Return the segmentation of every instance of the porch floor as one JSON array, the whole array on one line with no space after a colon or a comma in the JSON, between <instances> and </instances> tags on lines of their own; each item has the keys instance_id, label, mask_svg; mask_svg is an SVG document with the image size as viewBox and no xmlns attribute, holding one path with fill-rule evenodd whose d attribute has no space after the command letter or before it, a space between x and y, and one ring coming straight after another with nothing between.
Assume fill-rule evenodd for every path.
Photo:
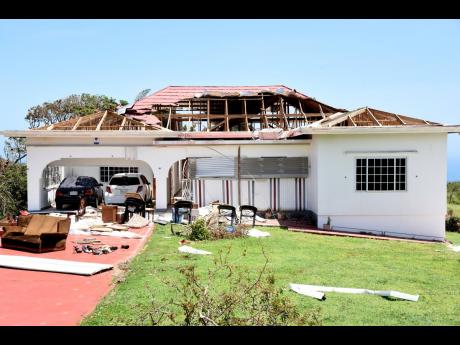
<instances>
[{"instance_id":1,"label":"porch floor","mask_svg":"<svg viewBox=\"0 0 460 345\"><path fill-rule=\"evenodd\" d=\"M1 283L0 296L0 325L53 325L57 326L66 325L78 325L85 316L92 312L102 297L106 295L114 285L113 280L115 274L120 273L119 265L133 258L142 248L152 233L153 225L139 229L128 229L145 237L141 239L131 239L102 236L68 235L66 250L39 254L0 248L0 255L13 255L77 261L102 263L114 265L114 269L89 276L85 276L59 273L0 268L0 279ZM116 245L120 249L105 255L95 255L88 253L75 253L72 246L78 241L89 237L97 238L107 245ZM121 249L120 244L129 244L129 249Z\"/></svg>"}]
</instances>

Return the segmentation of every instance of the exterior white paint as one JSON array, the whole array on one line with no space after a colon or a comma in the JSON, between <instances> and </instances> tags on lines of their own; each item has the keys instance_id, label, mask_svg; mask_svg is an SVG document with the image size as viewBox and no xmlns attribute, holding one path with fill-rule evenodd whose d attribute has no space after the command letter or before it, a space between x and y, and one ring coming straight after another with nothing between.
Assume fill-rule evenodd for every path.
<instances>
[{"instance_id":1,"label":"exterior white paint","mask_svg":"<svg viewBox=\"0 0 460 345\"><path fill-rule=\"evenodd\" d=\"M384 232L389 235L427 239L443 240L445 234L444 225L446 210L446 155L447 133L438 134L398 134L315 136L313 140L317 146L316 156L317 174L316 180L317 190L317 205L318 225L321 229L330 216L333 229L353 231L371 231ZM355 160L362 157L407 157L407 191L380 191L364 192L355 190ZM381 151L396 151L386 153Z\"/></svg>"},{"instance_id":2,"label":"exterior white paint","mask_svg":"<svg viewBox=\"0 0 460 345\"><path fill-rule=\"evenodd\" d=\"M129 164L137 164L140 160L150 167L156 180L156 204L158 209L166 209L170 198L168 176L171 166L179 160L191 157L202 157L237 156L238 145L220 145L216 144L183 146L179 145L157 145L153 143L147 146L142 137L139 142L129 137L129 144L125 145L122 137L118 139L119 146L99 144L95 145L86 138L74 138L71 145L65 138L49 138L43 144L39 138L32 138L27 141L28 161L28 209L39 209L48 205L41 199L42 190L41 185L41 178L37 178L48 164L81 166L83 161L89 162L86 164L94 167L107 165L122 166ZM262 142L255 145L255 141L241 146L241 157L255 157L281 155L289 157L308 156L309 140L301 140L302 144L298 143L281 143L271 144Z\"/></svg>"},{"instance_id":3,"label":"exterior white paint","mask_svg":"<svg viewBox=\"0 0 460 345\"><path fill-rule=\"evenodd\" d=\"M83 174L100 178L98 166L139 166L149 180L154 177L156 181L156 201L158 210L166 208L171 198L170 191L177 192L180 187L180 176L179 160L192 157L202 157L237 156L238 145L241 147L241 157L262 157L267 156L308 157L309 169L305 189L305 208L317 215L318 227L322 228L330 216L333 229L360 232L384 232L389 235L439 240L444 238L444 218L446 211L446 153L447 133L378 133L366 134L362 132L353 135L349 129L343 132L314 134L312 140L283 140L275 142L254 141L184 142L155 141L147 137L121 137L102 138L99 145L94 145L91 137L71 137L28 138L28 209L38 209L46 206L50 196L43 197L44 193L41 182L41 174L46 165L50 163L65 166L65 174ZM359 157L407 157L407 191L355 192L355 160ZM249 183L253 180L243 179L241 183L241 203L253 203L261 210L270 208L270 179L254 180L254 198ZM296 188L294 179L280 179L279 209L295 210L295 202L292 190ZM225 198L222 180L206 179L202 204ZM232 180L231 204L237 205L237 180Z\"/></svg>"}]
</instances>

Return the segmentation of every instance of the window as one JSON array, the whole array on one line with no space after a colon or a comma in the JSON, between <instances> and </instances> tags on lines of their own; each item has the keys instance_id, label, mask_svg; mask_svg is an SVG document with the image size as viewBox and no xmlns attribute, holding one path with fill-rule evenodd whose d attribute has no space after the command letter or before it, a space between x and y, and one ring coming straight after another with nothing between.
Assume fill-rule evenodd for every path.
<instances>
[{"instance_id":1,"label":"window","mask_svg":"<svg viewBox=\"0 0 460 345\"><path fill-rule=\"evenodd\" d=\"M109 182L112 176L118 173L138 173L139 171L138 167L100 167L100 178L101 182Z\"/></svg>"},{"instance_id":2,"label":"window","mask_svg":"<svg viewBox=\"0 0 460 345\"><path fill-rule=\"evenodd\" d=\"M356 191L402 191L406 190L406 158L360 158L356 160Z\"/></svg>"},{"instance_id":3,"label":"window","mask_svg":"<svg viewBox=\"0 0 460 345\"><path fill-rule=\"evenodd\" d=\"M113 177L110 181L110 185L121 186L126 186L139 185L141 184L138 178L136 177L132 177L122 176L120 177Z\"/></svg>"}]
</instances>

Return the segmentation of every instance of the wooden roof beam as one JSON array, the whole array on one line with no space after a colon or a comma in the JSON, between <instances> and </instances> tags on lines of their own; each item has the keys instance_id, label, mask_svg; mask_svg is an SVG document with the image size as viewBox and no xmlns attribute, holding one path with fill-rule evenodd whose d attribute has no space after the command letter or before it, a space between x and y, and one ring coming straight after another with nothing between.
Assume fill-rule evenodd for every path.
<instances>
[{"instance_id":1,"label":"wooden roof beam","mask_svg":"<svg viewBox=\"0 0 460 345\"><path fill-rule=\"evenodd\" d=\"M357 125L354 121L352 117L349 115L348 118L351 122L353 125L354 126L356 127Z\"/></svg>"},{"instance_id":2,"label":"wooden roof beam","mask_svg":"<svg viewBox=\"0 0 460 345\"><path fill-rule=\"evenodd\" d=\"M319 108L321 116L324 118L325 118L325 117L324 113L320 104L318 103Z\"/></svg>"},{"instance_id":3,"label":"wooden roof beam","mask_svg":"<svg viewBox=\"0 0 460 345\"><path fill-rule=\"evenodd\" d=\"M127 117L125 116L119 128L119 131L122 131L127 120Z\"/></svg>"},{"instance_id":4,"label":"wooden roof beam","mask_svg":"<svg viewBox=\"0 0 460 345\"><path fill-rule=\"evenodd\" d=\"M78 127L81 122L83 117L79 117L72 129L72 131L78 130L77 129Z\"/></svg>"},{"instance_id":5,"label":"wooden roof beam","mask_svg":"<svg viewBox=\"0 0 460 345\"><path fill-rule=\"evenodd\" d=\"M99 131L103 123L107 116L108 112L109 111L105 111L104 114L98 124L96 128L96 131Z\"/></svg>"},{"instance_id":6,"label":"wooden roof beam","mask_svg":"<svg viewBox=\"0 0 460 345\"><path fill-rule=\"evenodd\" d=\"M398 121L403 125L407 125L407 124L399 115L395 114L393 114Z\"/></svg>"},{"instance_id":7,"label":"wooden roof beam","mask_svg":"<svg viewBox=\"0 0 460 345\"><path fill-rule=\"evenodd\" d=\"M366 110L367 112L370 116L373 122L379 126L382 126L382 124L380 123L369 109L369 108L366 107Z\"/></svg>"}]
</instances>

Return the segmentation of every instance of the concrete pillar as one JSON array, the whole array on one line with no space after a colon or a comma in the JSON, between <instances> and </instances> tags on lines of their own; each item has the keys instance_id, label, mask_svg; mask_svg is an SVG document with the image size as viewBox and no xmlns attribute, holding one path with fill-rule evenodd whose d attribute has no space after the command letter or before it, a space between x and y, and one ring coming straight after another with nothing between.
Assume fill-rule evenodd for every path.
<instances>
[{"instance_id":1,"label":"concrete pillar","mask_svg":"<svg viewBox=\"0 0 460 345\"><path fill-rule=\"evenodd\" d=\"M42 159L41 160L36 157L33 157L33 155L29 155L28 151L27 164L27 206L28 210L39 210L45 206L42 201L42 193L45 193L42 186L42 177L43 171L47 164L47 162Z\"/></svg>"},{"instance_id":2,"label":"concrete pillar","mask_svg":"<svg viewBox=\"0 0 460 345\"><path fill-rule=\"evenodd\" d=\"M165 174L159 174L158 171L155 175L156 183L156 209L166 209L168 205L168 186L167 181L168 175L167 171Z\"/></svg>"}]
</instances>

